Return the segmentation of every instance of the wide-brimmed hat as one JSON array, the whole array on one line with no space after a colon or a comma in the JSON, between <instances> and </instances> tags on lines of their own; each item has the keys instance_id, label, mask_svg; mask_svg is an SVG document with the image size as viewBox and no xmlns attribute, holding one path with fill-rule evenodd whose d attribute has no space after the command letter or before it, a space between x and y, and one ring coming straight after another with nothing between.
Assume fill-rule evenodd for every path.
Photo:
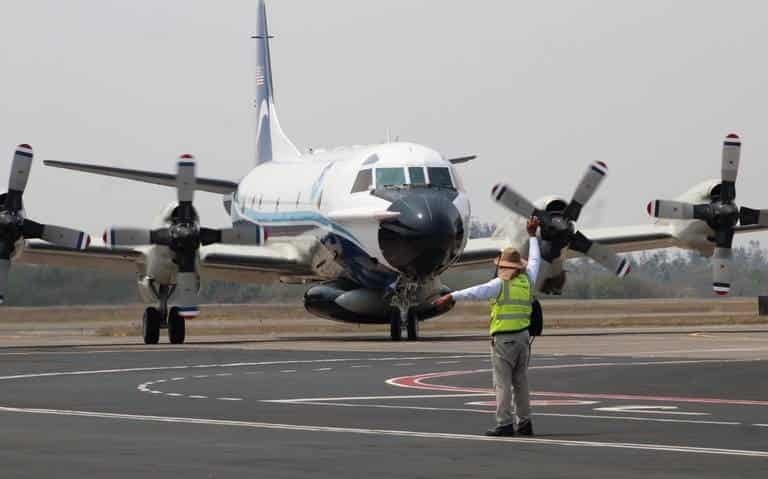
<instances>
[{"instance_id":1,"label":"wide-brimmed hat","mask_svg":"<svg viewBox=\"0 0 768 479\"><path fill-rule=\"evenodd\" d=\"M520 252L515 248L510 247L503 250L498 258L494 261L495 265L501 268L524 270L527 266L527 262L521 258Z\"/></svg>"}]
</instances>

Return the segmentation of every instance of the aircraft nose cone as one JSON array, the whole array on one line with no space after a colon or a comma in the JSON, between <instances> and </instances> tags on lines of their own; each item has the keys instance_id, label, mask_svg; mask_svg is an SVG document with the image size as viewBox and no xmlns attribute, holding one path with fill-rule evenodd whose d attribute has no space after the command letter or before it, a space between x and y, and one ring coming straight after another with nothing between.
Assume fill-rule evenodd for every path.
<instances>
[{"instance_id":1,"label":"aircraft nose cone","mask_svg":"<svg viewBox=\"0 0 768 479\"><path fill-rule=\"evenodd\" d=\"M459 212L449 197L438 191L426 191L422 192L411 192L394 201L388 210L401 213L395 220L382 222L378 236L380 248L387 262L405 275L416 278L424 278L442 272L458 254L464 239L464 226Z\"/></svg>"}]
</instances>

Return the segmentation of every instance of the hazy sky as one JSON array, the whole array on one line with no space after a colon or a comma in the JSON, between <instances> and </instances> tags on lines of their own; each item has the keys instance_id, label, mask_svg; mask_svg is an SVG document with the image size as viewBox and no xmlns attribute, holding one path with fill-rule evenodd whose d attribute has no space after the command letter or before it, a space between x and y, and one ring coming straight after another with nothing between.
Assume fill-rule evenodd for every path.
<instances>
[{"instance_id":1,"label":"hazy sky","mask_svg":"<svg viewBox=\"0 0 768 479\"><path fill-rule=\"evenodd\" d=\"M702 179L719 176L721 139L730 130L743 134L744 144L737 198L742 205L768 208L763 182L768 180L768 72L764 50L768 42L768 10L758 1L579 1L327 0L271 0L268 4L278 111L283 128L300 148L380 142L387 132L452 155L479 154L479 160L459 167L472 198L475 215L497 221L505 215L489 198L490 186L503 179L532 199L555 193L568 197L589 161L604 160L611 168L608 179L585 213L584 226L606 226L649 222L643 207L650 198L672 198ZM107 224L148 225L175 193L170 189L42 167L42 159L84 162L173 172L176 156L184 151L197 155L199 175L238 180L252 166L254 54L250 37L255 25L256 1L40 0L0 0L0 93L0 174L6 175L15 143L29 142L36 148L37 160L25 200L31 218L81 227L99 234ZM201 193L196 201L206 225L223 225L226 219L217 196Z\"/></svg>"}]
</instances>

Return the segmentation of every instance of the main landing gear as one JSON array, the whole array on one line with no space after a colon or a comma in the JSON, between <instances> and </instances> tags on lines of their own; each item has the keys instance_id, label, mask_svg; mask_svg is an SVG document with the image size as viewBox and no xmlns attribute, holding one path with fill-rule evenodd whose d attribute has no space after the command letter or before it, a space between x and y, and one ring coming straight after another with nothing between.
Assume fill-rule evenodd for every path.
<instances>
[{"instance_id":1,"label":"main landing gear","mask_svg":"<svg viewBox=\"0 0 768 479\"><path fill-rule=\"evenodd\" d=\"M172 344L182 344L185 340L185 319L179 315L179 310L175 307L168 308L168 300L175 290L175 286L163 285L157 287L151 283L151 289L160 304L158 308L154 307L149 307L145 309L142 322L142 333L145 344L157 344L159 341L161 329L168 329L169 342Z\"/></svg>"}]
</instances>

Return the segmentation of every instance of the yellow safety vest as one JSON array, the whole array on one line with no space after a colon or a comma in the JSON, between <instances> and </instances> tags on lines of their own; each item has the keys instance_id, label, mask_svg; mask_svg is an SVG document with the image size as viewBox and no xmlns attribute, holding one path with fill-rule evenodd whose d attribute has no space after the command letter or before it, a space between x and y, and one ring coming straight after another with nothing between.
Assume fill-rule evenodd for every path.
<instances>
[{"instance_id":1,"label":"yellow safety vest","mask_svg":"<svg viewBox=\"0 0 768 479\"><path fill-rule=\"evenodd\" d=\"M502 288L498 297L492 301L491 308L490 335L499 333L523 331L529 327L532 310L533 294L530 280L526 274L520 274L511 280L502 280Z\"/></svg>"}]
</instances>

